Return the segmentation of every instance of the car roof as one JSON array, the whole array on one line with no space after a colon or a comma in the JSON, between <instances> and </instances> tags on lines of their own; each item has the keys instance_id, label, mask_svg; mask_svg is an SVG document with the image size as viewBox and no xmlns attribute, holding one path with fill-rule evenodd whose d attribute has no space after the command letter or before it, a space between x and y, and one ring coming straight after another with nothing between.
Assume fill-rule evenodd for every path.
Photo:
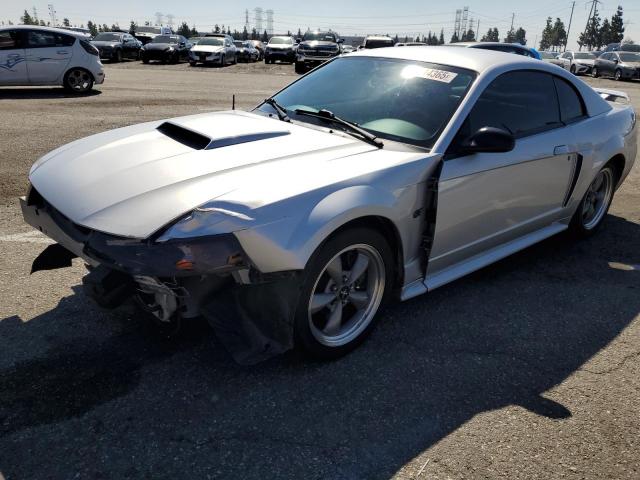
<instances>
[{"instance_id":1,"label":"car roof","mask_svg":"<svg viewBox=\"0 0 640 480\"><path fill-rule=\"evenodd\" d=\"M434 63L473 70L480 73L494 67L516 64L525 64L537 67L544 63L532 58L499 51L471 48L462 48L450 46L425 46L420 48L408 49L389 47L371 50L360 50L349 57L367 56L374 57L386 57L396 59Z\"/></svg>"},{"instance_id":2,"label":"car roof","mask_svg":"<svg viewBox=\"0 0 640 480\"><path fill-rule=\"evenodd\" d=\"M78 32L76 31L59 28L41 26L31 25L12 25L8 26L0 27L0 31L13 30L31 30L48 31L63 34L69 35L73 36L77 38L83 38L82 32Z\"/></svg>"},{"instance_id":3,"label":"car roof","mask_svg":"<svg viewBox=\"0 0 640 480\"><path fill-rule=\"evenodd\" d=\"M392 38L388 36L370 35L365 38L365 40L389 40L393 41L393 39Z\"/></svg>"}]
</instances>

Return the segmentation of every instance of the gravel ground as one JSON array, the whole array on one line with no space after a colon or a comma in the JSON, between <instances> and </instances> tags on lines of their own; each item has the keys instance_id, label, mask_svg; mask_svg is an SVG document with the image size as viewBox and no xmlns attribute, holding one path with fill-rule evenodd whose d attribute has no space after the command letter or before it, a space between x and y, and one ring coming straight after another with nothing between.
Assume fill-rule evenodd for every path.
<instances>
[{"instance_id":1,"label":"gravel ground","mask_svg":"<svg viewBox=\"0 0 640 480\"><path fill-rule=\"evenodd\" d=\"M28 275L30 263L45 245L21 221L15 198L25 192L28 168L37 157L64 143L100 131L164 117L228 108L235 92L239 109L250 107L295 78L292 65L242 65L221 69L127 63L106 66L107 82L88 98L69 98L59 89L0 89L0 375L0 479L205 478L453 479L504 478L640 479L640 162L617 195L603 232L577 244L562 234L428 295L386 308L378 329L360 349L340 361L324 364L308 363L290 354L248 369L234 364L202 322L191 322L178 340L164 341L131 311L103 312L87 301L78 286L84 269L78 261L71 268ZM590 83L628 91L640 110L640 84L586 79Z\"/></svg>"}]
</instances>

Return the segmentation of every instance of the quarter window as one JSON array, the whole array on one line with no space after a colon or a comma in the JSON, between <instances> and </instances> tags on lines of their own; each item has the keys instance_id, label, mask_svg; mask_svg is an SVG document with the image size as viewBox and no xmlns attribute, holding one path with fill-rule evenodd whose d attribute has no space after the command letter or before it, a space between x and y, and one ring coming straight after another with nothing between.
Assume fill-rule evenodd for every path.
<instances>
[{"instance_id":1,"label":"quarter window","mask_svg":"<svg viewBox=\"0 0 640 480\"><path fill-rule=\"evenodd\" d=\"M7 50L19 48L18 45L18 33L15 31L4 31L0 33L0 50Z\"/></svg>"},{"instance_id":2,"label":"quarter window","mask_svg":"<svg viewBox=\"0 0 640 480\"><path fill-rule=\"evenodd\" d=\"M530 71L520 71L503 74L493 81L480 96L465 122L460 133L466 138L483 127L497 127L509 131L517 138L523 137L559 127L561 123L558 107L556 91L552 76L546 73Z\"/></svg>"},{"instance_id":3,"label":"quarter window","mask_svg":"<svg viewBox=\"0 0 640 480\"><path fill-rule=\"evenodd\" d=\"M554 80L557 91L560 110L561 121L565 123L571 123L577 121L585 116L585 111L583 103L577 91L565 80L554 76Z\"/></svg>"}]
</instances>

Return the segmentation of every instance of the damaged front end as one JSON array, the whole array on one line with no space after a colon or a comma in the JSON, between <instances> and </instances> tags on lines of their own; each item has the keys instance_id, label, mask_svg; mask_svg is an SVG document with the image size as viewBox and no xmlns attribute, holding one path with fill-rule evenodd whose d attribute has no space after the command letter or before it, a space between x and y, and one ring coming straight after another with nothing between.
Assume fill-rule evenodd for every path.
<instances>
[{"instance_id":1,"label":"damaged front end","mask_svg":"<svg viewBox=\"0 0 640 480\"><path fill-rule=\"evenodd\" d=\"M177 320L204 316L214 328L216 334L238 363L253 364L293 348L293 321L299 293L300 272L287 272L263 275L252 264L235 236L231 233L178 238L171 238L164 232L145 239L133 239L114 236L77 225L53 207L32 186L27 197L19 199L25 221L57 242L46 248L34 262L32 272L70 266L72 258L79 257L86 262L89 272L83 279L84 292L103 308L115 308L132 299L161 323L170 324Z\"/></svg>"}]
</instances>

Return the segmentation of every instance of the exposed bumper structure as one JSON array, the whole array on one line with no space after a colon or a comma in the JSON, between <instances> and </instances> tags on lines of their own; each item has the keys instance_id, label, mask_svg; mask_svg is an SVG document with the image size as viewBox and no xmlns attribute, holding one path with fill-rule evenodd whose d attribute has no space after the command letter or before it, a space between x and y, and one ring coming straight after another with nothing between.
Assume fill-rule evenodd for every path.
<instances>
[{"instance_id":1,"label":"exposed bumper structure","mask_svg":"<svg viewBox=\"0 0 640 480\"><path fill-rule=\"evenodd\" d=\"M202 315L210 322L220 340L238 363L253 364L284 352L293 347L293 321L299 293L299 272L286 272L264 275L251 266L236 237L231 234L163 242L116 237L82 227L73 223L42 198L33 187L28 196L19 199L25 221L57 242L44 250L34 263L32 272L71 266L71 258L80 257L85 261L90 271L83 279L84 293L104 308L115 308L134 297L142 307L162 322L171 322L175 317L189 318Z\"/></svg>"}]
</instances>

